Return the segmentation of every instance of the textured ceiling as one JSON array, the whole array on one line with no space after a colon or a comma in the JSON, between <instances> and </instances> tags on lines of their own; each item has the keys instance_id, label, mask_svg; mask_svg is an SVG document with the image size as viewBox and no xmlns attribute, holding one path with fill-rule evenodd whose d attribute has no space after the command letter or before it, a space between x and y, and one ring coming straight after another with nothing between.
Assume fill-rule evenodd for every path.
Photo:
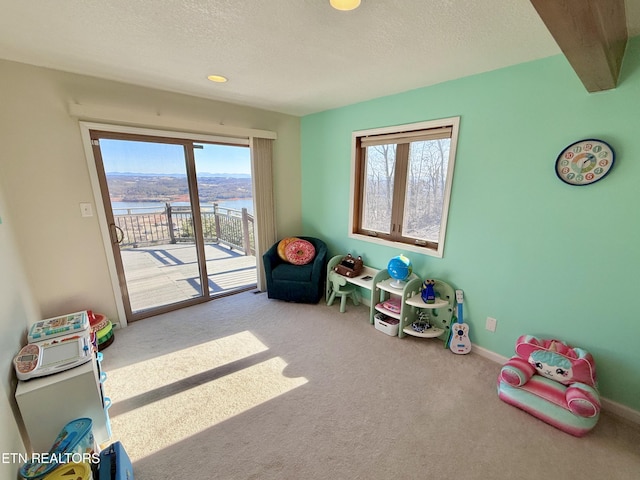
<instances>
[{"instance_id":1,"label":"textured ceiling","mask_svg":"<svg viewBox=\"0 0 640 480\"><path fill-rule=\"evenodd\" d=\"M359 9L343 13L330 8L328 0L0 0L0 58L61 70L298 115L304 115L561 53L558 47L528 0L363 0ZM640 0L626 0L629 36L640 35ZM213 84L205 78L214 72L229 77L227 84Z\"/></svg>"}]
</instances>

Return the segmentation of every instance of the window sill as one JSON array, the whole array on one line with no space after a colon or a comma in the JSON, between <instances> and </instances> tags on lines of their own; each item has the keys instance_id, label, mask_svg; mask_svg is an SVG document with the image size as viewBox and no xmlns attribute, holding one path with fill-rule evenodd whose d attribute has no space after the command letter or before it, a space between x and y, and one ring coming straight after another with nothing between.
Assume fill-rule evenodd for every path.
<instances>
[{"instance_id":1,"label":"window sill","mask_svg":"<svg viewBox=\"0 0 640 480\"><path fill-rule=\"evenodd\" d=\"M399 242L395 242L386 240L371 236L354 233L350 233L349 237L354 239L376 244L401 250L419 253L425 255L439 258L443 258L443 248L441 243L438 250L435 250L424 247Z\"/></svg>"}]
</instances>

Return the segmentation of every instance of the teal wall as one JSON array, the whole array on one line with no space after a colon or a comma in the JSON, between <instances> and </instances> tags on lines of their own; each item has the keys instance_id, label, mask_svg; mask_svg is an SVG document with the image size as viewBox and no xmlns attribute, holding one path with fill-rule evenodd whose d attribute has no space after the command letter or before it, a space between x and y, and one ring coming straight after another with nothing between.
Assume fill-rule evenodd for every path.
<instances>
[{"instance_id":1,"label":"teal wall","mask_svg":"<svg viewBox=\"0 0 640 480\"><path fill-rule=\"evenodd\" d=\"M558 338L591 351L598 365L601 394L609 399L640 411L640 213L640 37L629 42L618 89L589 95L564 57L557 56L303 117L302 122L302 218L304 235L316 235L326 240L332 255L348 251L362 256L367 264L384 269L389 258L403 251L348 238L348 222L352 131L457 116L461 116L460 131L444 255L442 259L406 251L418 276L440 278L465 291L465 321L470 324L473 343L505 356L512 356L515 339L523 333ZM596 184L580 187L565 185L554 175L555 158L564 147L583 138L599 138L613 145L617 158L610 175ZM487 315L498 319L496 333L487 332L484 327Z\"/></svg>"}]
</instances>

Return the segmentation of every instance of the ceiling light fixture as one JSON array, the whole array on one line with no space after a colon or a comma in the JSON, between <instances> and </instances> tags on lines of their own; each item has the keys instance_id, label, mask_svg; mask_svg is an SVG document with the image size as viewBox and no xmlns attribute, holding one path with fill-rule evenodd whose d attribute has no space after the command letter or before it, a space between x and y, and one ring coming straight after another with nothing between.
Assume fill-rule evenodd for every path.
<instances>
[{"instance_id":1,"label":"ceiling light fixture","mask_svg":"<svg viewBox=\"0 0 640 480\"><path fill-rule=\"evenodd\" d=\"M360 4L362 0L330 0L330 4L334 9L342 11L347 11L356 9Z\"/></svg>"},{"instance_id":2,"label":"ceiling light fixture","mask_svg":"<svg viewBox=\"0 0 640 480\"><path fill-rule=\"evenodd\" d=\"M229 80L225 77L221 75L210 75L206 78L211 81L213 82L220 83L224 83L228 81Z\"/></svg>"}]
</instances>

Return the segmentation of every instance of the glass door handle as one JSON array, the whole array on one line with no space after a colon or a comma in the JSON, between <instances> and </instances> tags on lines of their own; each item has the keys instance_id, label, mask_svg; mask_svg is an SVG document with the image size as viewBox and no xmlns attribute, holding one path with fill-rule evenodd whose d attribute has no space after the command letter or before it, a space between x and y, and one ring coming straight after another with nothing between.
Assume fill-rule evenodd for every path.
<instances>
[{"instance_id":1,"label":"glass door handle","mask_svg":"<svg viewBox=\"0 0 640 480\"><path fill-rule=\"evenodd\" d=\"M121 244L124 239L124 233L122 229L118 226L114 224L110 224L111 230L111 237L112 243L117 244Z\"/></svg>"}]
</instances>

